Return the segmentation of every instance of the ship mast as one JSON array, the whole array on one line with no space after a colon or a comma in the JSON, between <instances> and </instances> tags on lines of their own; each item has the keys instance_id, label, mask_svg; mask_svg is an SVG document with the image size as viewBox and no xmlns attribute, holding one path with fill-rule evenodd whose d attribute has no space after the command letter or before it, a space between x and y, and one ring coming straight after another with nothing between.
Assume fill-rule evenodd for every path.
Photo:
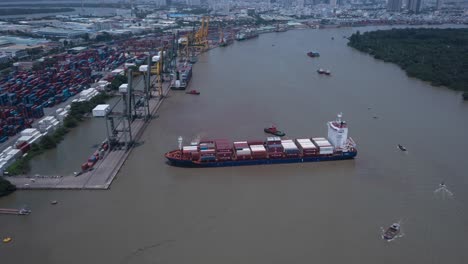
<instances>
[{"instance_id":1,"label":"ship mast","mask_svg":"<svg viewBox=\"0 0 468 264\"><path fill-rule=\"evenodd\" d=\"M182 136L179 136L178 138L178 142L179 150L182 150L183 139Z\"/></svg>"}]
</instances>

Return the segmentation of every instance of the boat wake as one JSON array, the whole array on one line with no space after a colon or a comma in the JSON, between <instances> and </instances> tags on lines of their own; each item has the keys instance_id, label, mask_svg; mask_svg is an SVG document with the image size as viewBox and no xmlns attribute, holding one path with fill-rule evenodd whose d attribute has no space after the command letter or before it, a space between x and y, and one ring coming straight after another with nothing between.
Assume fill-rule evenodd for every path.
<instances>
[{"instance_id":1,"label":"boat wake","mask_svg":"<svg viewBox=\"0 0 468 264\"><path fill-rule=\"evenodd\" d=\"M442 199L449 198L453 198L454 196L454 195L447 187L444 183L443 181L442 183L440 183L438 188L435 191L434 189L434 194L441 197Z\"/></svg>"}]
</instances>

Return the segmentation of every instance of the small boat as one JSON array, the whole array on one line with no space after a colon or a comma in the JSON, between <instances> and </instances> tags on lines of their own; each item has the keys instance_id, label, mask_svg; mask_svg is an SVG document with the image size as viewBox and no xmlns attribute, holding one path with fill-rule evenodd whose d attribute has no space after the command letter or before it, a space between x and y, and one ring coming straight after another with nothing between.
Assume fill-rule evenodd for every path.
<instances>
[{"instance_id":1,"label":"small boat","mask_svg":"<svg viewBox=\"0 0 468 264\"><path fill-rule=\"evenodd\" d=\"M6 237L4 238L3 239L3 243L8 243L12 241L12 238L10 237Z\"/></svg>"},{"instance_id":2,"label":"small boat","mask_svg":"<svg viewBox=\"0 0 468 264\"><path fill-rule=\"evenodd\" d=\"M398 234L400 231L400 225L397 223L393 223L384 233L382 237L384 239L388 241L394 239Z\"/></svg>"},{"instance_id":3,"label":"small boat","mask_svg":"<svg viewBox=\"0 0 468 264\"><path fill-rule=\"evenodd\" d=\"M55 200L54 200L50 202L52 205L56 205L58 202Z\"/></svg>"},{"instance_id":4,"label":"small boat","mask_svg":"<svg viewBox=\"0 0 468 264\"><path fill-rule=\"evenodd\" d=\"M23 209L25 208L21 209L20 209L18 213L20 215L29 215L31 212L31 210L27 209Z\"/></svg>"},{"instance_id":5,"label":"small boat","mask_svg":"<svg viewBox=\"0 0 468 264\"><path fill-rule=\"evenodd\" d=\"M267 133L272 134L276 136L281 136L279 137L285 136L285 133L281 131L277 130L277 128L276 127L272 125L272 126L268 128L264 128L264 132Z\"/></svg>"},{"instance_id":6,"label":"small boat","mask_svg":"<svg viewBox=\"0 0 468 264\"><path fill-rule=\"evenodd\" d=\"M309 52L306 54L310 57L318 57L321 55L317 52Z\"/></svg>"},{"instance_id":7,"label":"small boat","mask_svg":"<svg viewBox=\"0 0 468 264\"><path fill-rule=\"evenodd\" d=\"M199 95L200 95L200 92L196 90L191 90L187 92L186 93L186 94Z\"/></svg>"},{"instance_id":8,"label":"small boat","mask_svg":"<svg viewBox=\"0 0 468 264\"><path fill-rule=\"evenodd\" d=\"M330 70L325 70L321 68L320 69L316 71L320 74L331 75L331 74Z\"/></svg>"},{"instance_id":9,"label":"small boat","mask_svg":"<svg viewBox=\"0 0 468 264\"><path fill-rule=\"evenodd\" d=\"M403 146L399 144L398 143L398 148L402 151L407 151L407 149Z\"/></svg>"}]
</instances>

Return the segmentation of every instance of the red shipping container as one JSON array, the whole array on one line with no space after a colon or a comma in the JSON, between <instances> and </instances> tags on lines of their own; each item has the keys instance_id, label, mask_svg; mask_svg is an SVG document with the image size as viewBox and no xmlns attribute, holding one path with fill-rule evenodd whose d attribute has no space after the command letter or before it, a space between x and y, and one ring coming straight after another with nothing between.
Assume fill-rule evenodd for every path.
<instances>
[{"instance_id":1,"label":"red shipping container","mask_svg":"<svg viewBox=\"0 0 468 264\"><path fill-rule=\"evenodd\" d=\"M27 153L30 149L31 145L30 147L30 144L25 144L27 145L22 146L20 149L23 154Z\"/></svg>"},{"instance_id":2,"label":"red shipping container","mask_svg":"<svg viewBox=\"0 0 468 264\"><path fill-rule=\"evenodd\" d=\"M25 140L24 142L18 143L16 146L17 149L20 149L24 146L28 144Z\"/></svg>"}]
</instances>

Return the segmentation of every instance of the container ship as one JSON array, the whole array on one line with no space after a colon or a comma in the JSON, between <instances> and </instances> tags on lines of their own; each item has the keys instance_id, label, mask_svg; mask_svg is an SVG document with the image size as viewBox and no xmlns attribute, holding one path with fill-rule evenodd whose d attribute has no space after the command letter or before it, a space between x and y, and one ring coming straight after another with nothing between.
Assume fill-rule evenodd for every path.
<instances>
[{"instance_id":1,"label":"container ship","mask_svg":"<svg viewBox=\"0 0 468 264\"><path fill-rule=\"evenodd\" d=\"M240 41L249 39L254 38L259 36L259 34L254 30L248 30L244 31L241 31L236 34L236 40Z\"/></svg>"},{"instance_id":2,"label":"container ship","mask_svg":"<svg viewBox=\"0 0 468 264\"><path fill-rule=\"evenodd\" d=\"M184 90L187 88L188 84L191 79L192 75L192 65L189 63L185 63L187 64L179 65L177 68L175 79L172 81L171 85L171 89L176 90Z\"/></svg>"},{"instance_id":3,"label":"container ship","mask_svg":"<svg viewBox=\"0 0 468 264\"><path fill-rule=\"evenodd\" d=\"M353 159L357 154L356 145L352 138L348 136L348 130L347 123L341 120L342 116L340 113L336 120L327 123L328 131L328 138L319 137L282 140L280 137L269 137L265 140L244 141L232 142L225 140L203 140L198 143L187 146L182 146L182 139L179 137L179 149L168 152L165 155L171 165L182 167L212 167L235 166L269 164L296 163Z\"/></svg>"}]
</instances>

